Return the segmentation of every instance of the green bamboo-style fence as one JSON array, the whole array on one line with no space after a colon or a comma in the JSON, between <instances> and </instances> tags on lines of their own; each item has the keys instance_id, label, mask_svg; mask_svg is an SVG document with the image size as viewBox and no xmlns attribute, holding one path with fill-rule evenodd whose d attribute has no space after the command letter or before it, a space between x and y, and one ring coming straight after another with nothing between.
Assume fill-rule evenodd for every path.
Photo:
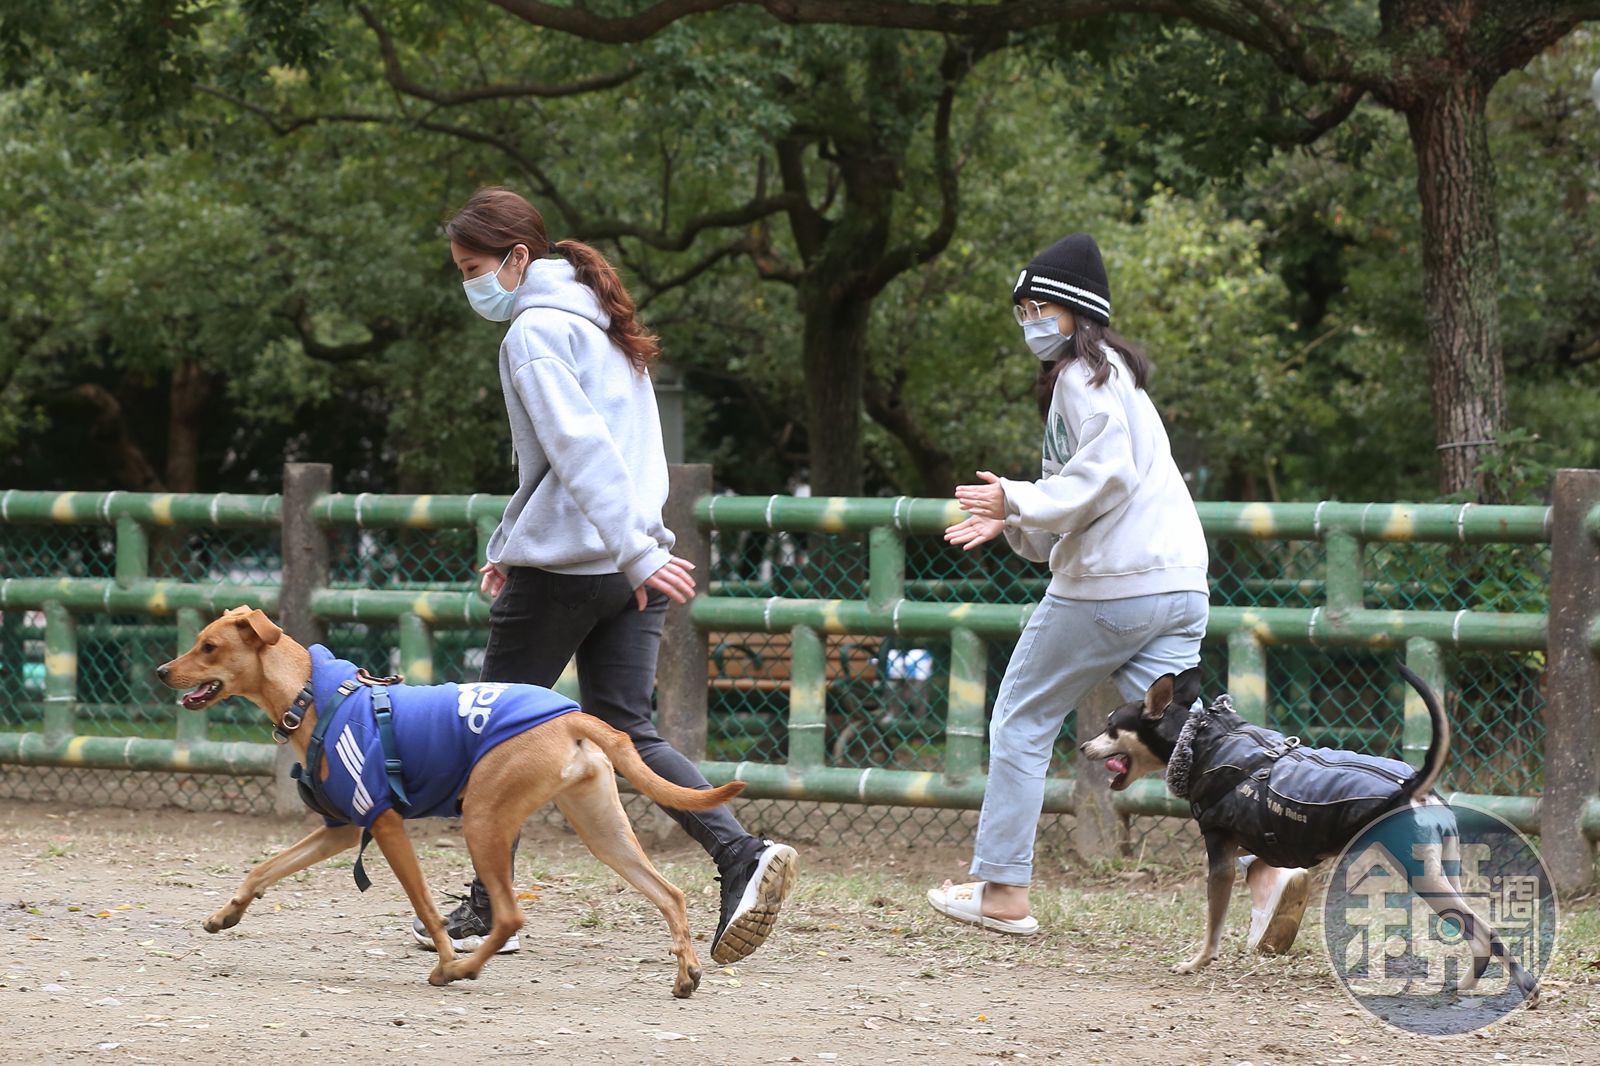
<instances>
[{"instance_id":1,"label":"green bamboo-style fence","mask_svg":"<svg viewBox=\"0 0 1600 1066\"><path fill-rule=\"evenodd\" d=\"M386 496L321 493L293 507L282 496L0 492L0 532L23 526L97 527L115 534L114 573L98 576L0 576L0 613L43 612L45 685L37 728L0 733L0 763L257 775L275 772L272 744L209 739L207 714L182 713L170 738L87 735L79 730L79 626L98 614L176 620L174 654L187 648L204 622L228 607L247 602L275 613L305 610L317 624L394 625L402 669L414 683L435 680L438 634L485 627L489 608L464 574L398 581L380 588L336 587L327 560L306 564L288 545L381 530L459 530L476 541L479 560L506 500L495 496ZM787 761L780 763L708 761L701 763L711 781L746 780L749 796L872 804L972 808L981 803L992 642L1014 640L1029 619L1031 604L982 602L985 582L970 577L933 581L907 577L907 537L934 537L962 516L952 502L922 499L701 498L692 505L700 536L754 531L834 535L864 542L866 566L859 599L764 594L761 581L722 580L692 603L692 620L703 631L786 633L792 658L787 685ZM1533 653L1550 650L1552 625L1548 613L1388 609L1367 606L1374 584L1364 572L1363 547L1372 544L1542 545L1552 541L1553 508L1457 505L1200 503L1206 533L1219 540L1320 542L1326 555L1321 581L1265 579L1323 601L1311 606L1214 606L1209 631L1227 646L1227 685L1241 714L1264 723L1268 715L1267 648L1394 649L1433 687L1443 691L1445 652ZM832 633L935 638L950 642L941 770L829 766L827 644ZM152 539L177 529L230 529L283 534L283 581L219 583L151 577ZM1540 795L1458 795L1534 833L1541 828ZM1115 797L1124 814L1184 815L1186 809L1147 779ZM1429 721L1419 700L1408 694L1403 721L1404 756L1415 764L1427 746ZM1600 837L1600 799L1588 788L1570 827L1592 838ZM1051 778L1045 794L1046 811L1071 812L1076 804L1072 778ZM1581 619L1583 653L1600 654L1600 611ZM1580 516L1591 547L1600 543L1600 505ZM969 597L963 602L930 602L928 592ZM1566 734L1550 734L1545 746L1568 743Z\"/></svg>"}]
</instances>

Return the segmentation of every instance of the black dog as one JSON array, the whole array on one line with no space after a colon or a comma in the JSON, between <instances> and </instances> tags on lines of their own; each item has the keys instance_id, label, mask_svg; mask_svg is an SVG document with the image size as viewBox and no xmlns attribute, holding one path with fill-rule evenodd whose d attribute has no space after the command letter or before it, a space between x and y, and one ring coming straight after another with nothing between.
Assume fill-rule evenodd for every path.
<instances>
[{"instance_id":1,"label":"black dog","mask_svg":"<svg viewBox=\"0 0 1600 1066\"><path fill-rule=\"evenodd\" d=\"M1088 758L1103 759L1117 791L1144 774L1163 772L1173 793L1188 800L1204 837L1208 862L1208 917L1205 941L1195 956L1172 970L1194 973L1216 959L1235 873L1235 857L1245 852L1277 867L1309 867L1337 854L1360 832L1383 815L1406 807L1427 808L1427 839L1415 840L1422 869L1412 883L1437 914L1460 922L1472 941L1475 964L1458 986L1468 990L1486 970L1492 955L1500 957L1530 1006L1536 997L1536 982L1506 951L1488 923L1474 913L1462 897L1459 880L1442 866L1442 838L1458 835L1450 809L1430 793L1449 752L1450 726L1435 695L1418 676L1401 665L1400 671L1428 707L1434 733L1421 770L1395 760L1332 749L1304 749L1298 740L1245 722L1224 695L1208 709L1190 711L1200 696L1199 668L1158 678L1141 702L1125 703L1110 714L1104 732L1079 746Z\"/></svg>"}]
</instances>

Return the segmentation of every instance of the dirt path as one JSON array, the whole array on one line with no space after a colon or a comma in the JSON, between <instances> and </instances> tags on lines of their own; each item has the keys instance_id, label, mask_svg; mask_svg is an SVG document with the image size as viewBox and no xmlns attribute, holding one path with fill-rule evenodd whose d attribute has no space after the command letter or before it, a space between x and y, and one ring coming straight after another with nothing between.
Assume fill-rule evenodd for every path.
<instances>
[{"instance_id":1,"label":"dirt path","mask_svg":"<svg viewBox=\"0 0 1600 1066\"><path fill-rule=\"evenodd\" d=\"M1226 959L1199 981L1167 975L1166 960L1126 944L1045 966L1014 945L930 918L904 900L853 899L844 857L813 855L781 934L740 967L710 968L697 996L683 1003L669 997L671 962L660 917L590 860L571 836L550 830L525 844L520 876L535 879L521 954L502 957L476 982L435 990L424 981L433 957L409 943L410 913L381 860L369 861L375 885L365 896L354 891L347 863L320 867L271 890L233 931L209 937L198 922L226 898L247 866L294 839L306 827L250 817L162 811L69 810L9 803L0 832L0 925L11 948L0 972L0 1062L286 1063L290 1062L389 1063L444 1057L466 1061L550 1057L557 1061L894 1064L1031 1062L1192 1064L1441 1063L1600 1063L1600 1011L1592 985L1555 990L1545 1009L1519 1013L1483 1034L1441 1042L1394 1033L1355 1010L1315 961ZM656 859L670 878L691 887L691 923L702 931L714 923L716 899L697 852L656 848ZM453 888L465 876L466 858L446 822L414 831L435 889Z\"/></svg>"}]
</instances>

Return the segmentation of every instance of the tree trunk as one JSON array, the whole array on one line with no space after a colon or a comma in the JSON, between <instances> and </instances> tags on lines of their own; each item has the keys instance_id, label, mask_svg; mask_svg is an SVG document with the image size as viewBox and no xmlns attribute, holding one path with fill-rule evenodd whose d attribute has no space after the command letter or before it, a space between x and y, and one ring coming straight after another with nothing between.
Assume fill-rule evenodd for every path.
<instances>
[{"instance_id":1,"label":"tree trunk","mask_svg":"<svg viewBox=\"0 0 1600 1066\"><path fill-rule=\"evenodd\" d=\"M198 455L201 424L211 392L211 379L194 361L185 359L174 366L169 391L169 422L165 485L167 490L173 492L194 492L198 484Z\"/></svg>"},{"instance_id":2,"label":"tree trunk","mask_svg":"<svg viewBox=\"0 0 1600 1066\"><path fill-rule=\"evenodd\" d=\"M1432 381L1432 404L1442 492L1468 492L1481 499L1484 488L1475 471L1505 421L1504 378L1498 300L1500 277L1495 180L1488 142L1485 108L1488 90L1473 74L1461 72L1405 109L1415 154L1422 219L1425 316Z\"/></svg>"},{"instance_id":3,"label":"tree trunk","mask_svg":"<svg viewBox=\"0 0 1600 1066\"><path fill-rule=\"evenodd\" d=\"M943 497L952 495L958 481L953 456L935 440L934 436L918 423L904 401L901 382L897 380L889 385L874 382L869 374L865 384L865 410L872 420L902 444L917 474L918 484L907 490L922 496Z\"/></svg>"},{"instance_id":4,"label":"tree trunk","mask_svg":"<svg viewBox=\"0 0 1600 1066\"><path fill-rule=\"evenodd\" d=\"M805 318L803 342L811 492L817 496L837 495L858 496L863 490L861 415L867 356L867 329L871 302L829 285L821 292L800 290Z\"/></svg>"}]
</instances>

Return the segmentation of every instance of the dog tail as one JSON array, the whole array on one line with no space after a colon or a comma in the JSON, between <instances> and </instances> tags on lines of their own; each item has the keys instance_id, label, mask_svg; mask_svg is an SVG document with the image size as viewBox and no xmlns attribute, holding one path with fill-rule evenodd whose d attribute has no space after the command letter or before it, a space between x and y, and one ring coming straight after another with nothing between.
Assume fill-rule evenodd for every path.
<instances>
[{"instance_id":1,"label":"dog tail","mask_svg":"<svg viewBox=\"0 0 1600 1066\"><path fill-rule=\"evenodd\" d=\"M577 718L579 735L591 741L605 753L615 769L645 796L664 807L692 811L707 810L723 804L744 790L746 782L736 781L709 790L684 787L671 782L652 771L639 755L631 738L626 734L587 714L578 714Z\"/></svg>"},{"instance_id":2,"label":"dog tail","mask_svg":"<svg viewBox=\"0 0 1600 1066\"><path fill-rule=\"evenodd\" d=\"M1436 782L1447 759L1450 745L1450 725L1437 696L1420 677L1401 663L1399 669L1402 676L1420 696L1428 711L1432 727L1432 737L1421 768L1401 789L1401 801L1426 797Z\"/></svg>"}]
</instances>

